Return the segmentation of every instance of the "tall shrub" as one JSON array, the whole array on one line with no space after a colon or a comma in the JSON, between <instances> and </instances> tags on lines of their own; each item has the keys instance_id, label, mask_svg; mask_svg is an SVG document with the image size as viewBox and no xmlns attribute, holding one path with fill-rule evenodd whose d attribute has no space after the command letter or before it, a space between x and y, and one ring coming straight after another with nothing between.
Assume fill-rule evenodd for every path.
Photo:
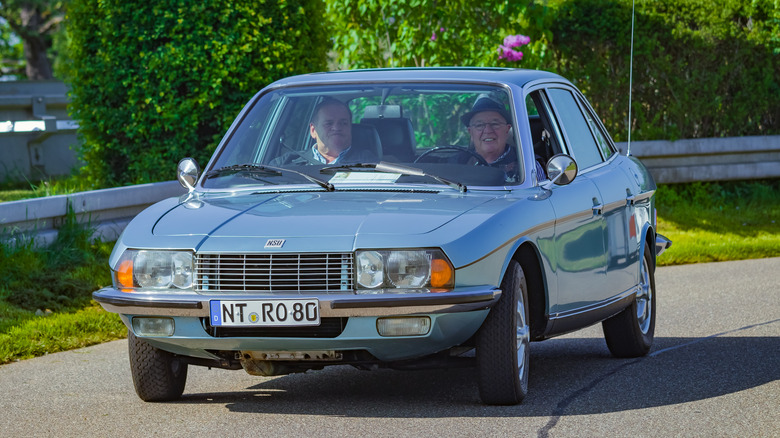
<instances>
[{"instance_id":1,"label":"tall shrub","mask_svg":"<svg viewBox=\"0 0 780 438\"><path fill-rule=\"evenodd\" d=\"M330 43L321 24L322 0L269 0L262 2L247 0L157 0L153 1L103 0L70 0L67 17L70 53L74 64L69 70L72 102L70 108L74 119L79 120L84 143L81 154L86 163L83 174L96 187L156 181L173 178L177 160L191 155L204 164L231 122L249 98L265 85L283 76L325 69L326 56Z\"/></svg>"}]
</instances>

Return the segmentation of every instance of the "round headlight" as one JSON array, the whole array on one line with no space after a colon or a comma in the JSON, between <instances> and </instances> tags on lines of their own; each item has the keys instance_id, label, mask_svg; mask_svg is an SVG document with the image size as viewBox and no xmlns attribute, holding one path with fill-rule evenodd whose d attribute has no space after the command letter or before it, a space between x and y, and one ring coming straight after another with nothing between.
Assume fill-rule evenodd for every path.
<instances>
[{"instance_id":1,"label":"round headlight","mask_svg":"<svg viewBox=\"0 0 780 438\"><path fill-rule=\"evenodd\" d=\"M158 251L139 251L135 257L133 269L138 285L143 288L167 288L172 284L173 278L173 264L169 253Z\"/></svg>"},{"instance_id":2,"label":"round headlight","mask_svg":"<svg viewBox=\"0 0 780 438\"><path fill-rule=\"evenodd\" d=\"M430 276L430 259L425 251L392 251L389 256L387 266L389 280L397 287L406 288L416 288L425 286Z\"/></svg>"},{"instance_id":3,"label":"round headlight","mask_svg":"<svg viewBox=\"0 0 780 438\"><path fill-rule=\"evenodd\" d=\"M172 264L173 270L172 281L173 285L179 288L184 289L191 287L193 280L193 258L191 253L183 252L176 252L172 258Z\"/></svg>"},{"instance_id":4,"label":"round headlight","mask_svg":"<svg viewBox=\"0 0 780 438\"><path fill-rule=\"evenodd\" d=\"M359 285L365 288L375 288L380 286L383 284L384 276L384 263L382 255L378 252L374 251L364 251L359 253L358 253L356 262L358 274L357 279Z\"/></svg>"}]
</instances>

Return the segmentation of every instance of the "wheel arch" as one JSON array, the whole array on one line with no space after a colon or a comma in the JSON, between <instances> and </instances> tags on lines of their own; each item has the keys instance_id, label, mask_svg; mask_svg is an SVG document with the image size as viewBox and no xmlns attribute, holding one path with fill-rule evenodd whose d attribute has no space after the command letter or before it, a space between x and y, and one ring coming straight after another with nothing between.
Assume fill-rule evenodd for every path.
<instances>
[{"instance_id":1,"label":"wheel arch","mask_svg":"<svg viewBox=\"0 0 780 438\"><path fill-rule=\"evenodd\" d=\"M651 224L646 223L643 228L641 236L645 237L640 241L639 251L638 253L641 258L645 251L645 247L649 247L651 249L652 259L652 268L654 272L656 265L655 237L656 233Z\"/></svg>"},{"instance_id":2,"label":"wheel arch","mask_svg":"<svg viewBox=\"0 0 780 438\"><path fill-rule=\"evenodd\" d=\"M531 340L538 340L543 339L547 329L548 321L547 313L548 303L548 290L545 278L543 274L541 258L537 248L530 242L524 242L513 253L512 258L518 262L523 269L526 279L528 289L529 323L531 331Z\"/></svg>"}]
</instances>

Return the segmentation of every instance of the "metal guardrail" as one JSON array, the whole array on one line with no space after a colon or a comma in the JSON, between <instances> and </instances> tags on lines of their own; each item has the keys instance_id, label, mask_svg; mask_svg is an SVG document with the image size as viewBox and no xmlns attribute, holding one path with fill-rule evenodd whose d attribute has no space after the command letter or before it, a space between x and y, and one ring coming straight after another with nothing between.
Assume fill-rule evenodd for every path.
<instances>
[{"instance_id":1,"label":"metal guardrail","mask_svg":"<svg viewBox=\"0 0 780 438\"><path fill-rule=\"evenodd\" d=\"M700 181L718 181L780 178L780 136L748 136L742 137L690 139L672 141L646 141L632 142L631 153L639 158L647 166L657 183L680 183ZM625 154L626 143L618 143L618 148Z\"/></svg>"},{"instance_id":2,"label":"metal guardrail","mask_svg":"<svg viewBox=\"0 0 780 438\"><path fill-rule=\"evenodd\" d=\"M94 230L93 237L106 241L116 240L132 218L150 205L164 199L185 194L186 190L176 181L163 182L107 189L0 203L0 234L7 240L20 239L24 241L33 239L36 245L47 245L55 240L58 231L71 207L79 223L88 223Z\"/></svg>"},{"instance_id":3,"label":"metal guardrail","mask_svg":"<svg viewBox=\"0 0 780 438\"><path fill-rule=\"evenodd\" d=\"M182 195L187 192L177 181L148 184L0 203L0 233L6 236L33 236L40 245L53 242L70 206L80 222L88 222L95 230L95 236L108 241L116 239L132 218L146 207L165 198ZM672 141L644 141L632 143L631 153L643 160L658 183L675 183L697 181L715 181L766 178L780 178L780 136L748 137L686 140ZM619 143L618 147L625 154L626 143Z\"/></svg>"},{"instance_id":4,"label":"metal guardrail","mask_svg":"<svg viewBox=\"0 0 780 438\"><path fill-rule=\"evenodd\" d=\"M69 102L67 86L63 83L58 81L22 81L18 82L0 82L0 181L13 180L17 181L42 179L49 176L68 175L73 168L81 164L72 148L79 144L77 135L78 123L70 119L67 108Z\"/></svg>"}]
</instances>

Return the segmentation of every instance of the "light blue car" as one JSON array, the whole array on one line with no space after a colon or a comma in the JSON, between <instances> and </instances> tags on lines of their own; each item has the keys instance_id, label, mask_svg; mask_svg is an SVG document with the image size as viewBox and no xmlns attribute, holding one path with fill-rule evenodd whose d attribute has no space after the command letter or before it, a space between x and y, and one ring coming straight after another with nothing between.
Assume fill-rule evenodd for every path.
<instances>
[{"instance_id":1,"label":"light blue car","mask_svg":"<svg viewBox=\"0 0 780 438\"><path fill-rule=\"evenodd\" d=\"M646 355L653 343L655 321L655 258L672 243L657 234L654 203L655 182L638 159L621 155L586 99L567 79L547 72L514 69L426 68L332 72L297 76L274 82L251 99L232 125L202 173L192 158L180 161L177 176L190 193L158 203L139 214L126 228L109 259L114 284L92 294L105 309L119 314L127 326L131 369L136 391L146 401L174 400L183 394L189 364L240 370L269 377L345 363L364 369L473 365L483 403L518 404L528 392L529 344L601 322L608 347L618 358Z\"/></svg>"}]
</instances>

